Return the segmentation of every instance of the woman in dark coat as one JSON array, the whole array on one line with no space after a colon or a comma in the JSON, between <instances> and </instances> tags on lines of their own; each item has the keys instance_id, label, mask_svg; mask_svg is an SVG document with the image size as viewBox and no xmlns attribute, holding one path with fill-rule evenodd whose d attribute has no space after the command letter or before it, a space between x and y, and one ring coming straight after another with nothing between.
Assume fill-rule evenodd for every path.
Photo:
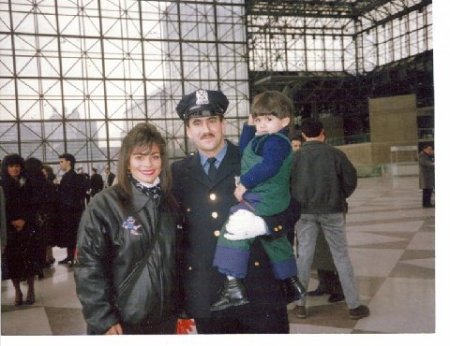
<instances>
[{"instance_id":1,"label":"woman in dark coat","mask_svg":"<svg viewBox=\"0 0 450 346\"><path fill-rule=\"evenodd\" d=\"M50 267L55 261L53 253L53 247L57 245L57 233L58 229L57 206L58 200L53 200L54 204L49 205L50 209L49 218L47 224L45 236L46 249L45 260L46 258L45 266ZM56 175L55 175L52 167L48 165L43 165L42 171L44 175L50 184L52 188L53 194L57 199L58 196L58 186L56 182Z\"/></svg>"},{"instance_id":2,"label":"woman in dark coat","mask_svg":"<svg viewBox=\"0 0 450 346\"><path fill-rule=\"evenodd\" d=\"M175 334L177 317L176 312L176 294L177 290L176 275L176 262L177 204L170 192L170 172L165 141L159 131L152 125L145 123L139 123L124 138L120 151L118 170L118 184L108 188L95 195L88 205L80 222L77 245L77 259L74 270L77 294L82 306L89 334Z\"/></svg>"},{"instance_id":3,"label":"woman in dark coat","mask_svg":"<svg viewBox=\"0 0 450 346\"><path fill-rule=\"evenodd\" d=\"M28 290L25 304L34 304L34 278L39 272L39 268L36 263L33 239L33 229L30 224L30 214L25 203L27 197L25 193L25 180L23 175L24 169L24 159L17 154L10 154L3 158L1 169L1 175L2 177L1 184L4 190L6 205L7 237L7 244L5 250L5 261L9 277L12 281L15 289L15 305L23 305L23 296L20 286L20 280L27 280Z\"/></svg>"},{"instance_id":4,"label":"woman in dark coat","mask_svg":"<svg viewBox=\"0 0 450 346\"><path fill-rule=\"evenodd\" d=\"M42 268L47 267L46 256L46 250L48 239L53 227L53 221L55 217L55 211L57 200L56 190L54 186L45 176L43 172L43 165L41 161L32 157L25 160L25 170L26 182L24 188L26 197L25 205L29 214L30 223L33 227L34 235L33 235L35 258L42 274Z\"/></svg>"}]
</instances>

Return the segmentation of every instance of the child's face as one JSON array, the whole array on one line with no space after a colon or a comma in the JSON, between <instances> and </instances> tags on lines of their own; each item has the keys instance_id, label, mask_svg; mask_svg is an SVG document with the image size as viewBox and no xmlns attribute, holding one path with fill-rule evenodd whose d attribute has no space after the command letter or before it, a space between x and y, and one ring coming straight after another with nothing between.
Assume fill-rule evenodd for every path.
<instances>
[{"instance_id":1,"label":"child's face","mask_svg":"<svg viewBox=\"0 0 450 346\"><path fill-rule=\"evenodd\" d=\"M256 128L256 132L259 134L272 134L278 132L289 124L290 118L282 118L282 119L270 114L265 115L257 115L254 121Z\"/></svg>"}]
</instances>

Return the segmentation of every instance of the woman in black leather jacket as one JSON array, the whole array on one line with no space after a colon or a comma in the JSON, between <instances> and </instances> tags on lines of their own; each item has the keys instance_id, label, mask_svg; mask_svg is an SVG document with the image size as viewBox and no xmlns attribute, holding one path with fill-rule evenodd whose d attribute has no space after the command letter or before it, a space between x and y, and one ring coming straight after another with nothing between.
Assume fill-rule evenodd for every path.
<instances>
[{"instance_id":1,"label":"woman in black leather jacket","mask_svg":"<svg viewBox=\"0 0 450 346\"><path fill-rule=\"evenodd\" d=\"M83 312L88 328L88 334L176 334L176 259L175 255L177 224L176 204L171 194L171 181L165 142L161 135L153 125L142 123L134 127L124 139L121 147L118 168L118 183L97 194L90 202L82 217L78 231L76 264L74 269L77 293L83 308Z\"/></svg>"}]
</instances>

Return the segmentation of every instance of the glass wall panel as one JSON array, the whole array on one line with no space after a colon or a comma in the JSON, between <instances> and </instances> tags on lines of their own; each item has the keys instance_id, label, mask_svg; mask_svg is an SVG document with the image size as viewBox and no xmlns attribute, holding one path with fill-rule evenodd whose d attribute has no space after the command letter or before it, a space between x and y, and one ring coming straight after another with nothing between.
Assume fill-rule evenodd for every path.
<instances>
[{"instance_id":1,"label":"glass wall panel","mask_svg":"<svg viewBox=\"0 0 450 346\"><path fill-rule=\"evenodd\" d=\"M64 0L0 0L0 158L9 152L17 152L26 157L32 155L57 166L58 154L68 151L76 155L79 162L88 173L92 164L101 169L109 163L114 169L121 140L130 127L141 121L153 121L166 137L172 158L180 157L192 149L186 138L184 126L174 110L181 96L200 87L223 90L230 100L227 116L227 132L232 140L237 141L241 124L249 112L248 71L257 72L334 72L364 73L385 64L432 49L432 4L420 7L420 0L395 0L387 2L357 18L334 16L293 16L288 13L278 16L246 16L245 0L150 1L120 0L97 1L87 0L68 1ZM418 6L416 10L408 11L411 6Z\"/></svg>"}]
</instances>

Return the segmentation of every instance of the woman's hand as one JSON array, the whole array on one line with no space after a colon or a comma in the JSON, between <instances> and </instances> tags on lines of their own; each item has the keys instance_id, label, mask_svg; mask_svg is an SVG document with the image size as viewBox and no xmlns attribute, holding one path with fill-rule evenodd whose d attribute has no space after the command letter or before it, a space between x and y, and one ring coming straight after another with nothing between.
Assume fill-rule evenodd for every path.
<instances>
[{"instance_id":1,"label":"woman's hand","mask_svg":"<svg viewBox=\"0 0 450 346\"><path fill-rule=\"evenodd\" d=\"M114 325L104 334L107 335L122 335L123 333L123 331L121 326L119 323Z\"/></svg>"}]
</instances>

